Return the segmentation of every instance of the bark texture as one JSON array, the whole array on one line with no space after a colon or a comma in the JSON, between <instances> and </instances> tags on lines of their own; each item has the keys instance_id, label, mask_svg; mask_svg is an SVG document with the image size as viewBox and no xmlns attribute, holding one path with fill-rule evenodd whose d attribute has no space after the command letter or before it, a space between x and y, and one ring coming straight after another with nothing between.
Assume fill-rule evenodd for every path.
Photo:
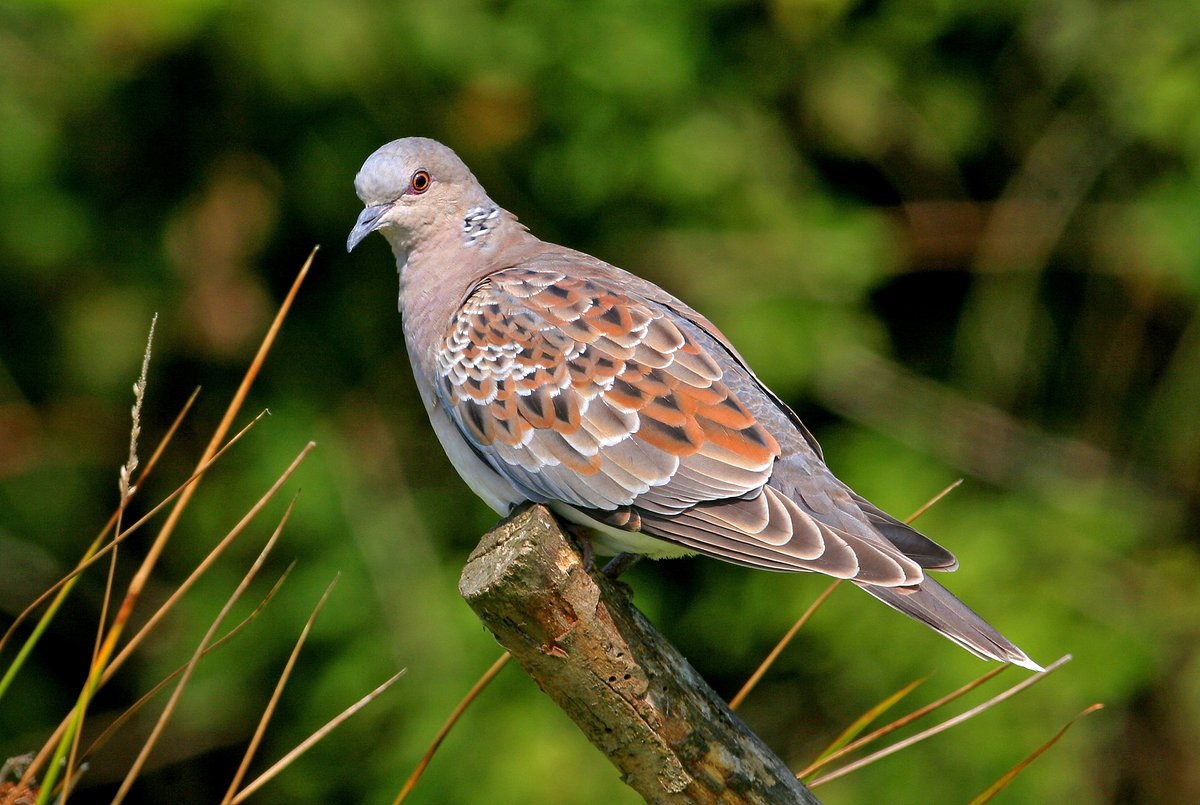
<instances>
[{"instance_id":1,"label":"bark texture","mask_svg":"<svg viewBox=\"0 0 1200 805\"><path fill-rule=\"evenodd\" d=\"M623 780L651 803L819 803L787 767L726 705L682 656L631 603L625 588L596 572L588 574L577 551L545 508L534 506L522 508L482 538L459 579L461 593L489 629L537 683L621 771Z\"/></svg>"}]
</instances>

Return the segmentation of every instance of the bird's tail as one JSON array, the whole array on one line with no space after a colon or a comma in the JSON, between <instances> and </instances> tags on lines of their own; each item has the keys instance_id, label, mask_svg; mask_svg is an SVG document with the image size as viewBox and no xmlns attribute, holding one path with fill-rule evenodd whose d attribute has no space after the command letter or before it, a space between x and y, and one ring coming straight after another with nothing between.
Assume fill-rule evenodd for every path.
<instances>
[{"instance_id":1,"label":"bird's tail","mask_svg":"<svg viewBox=\"0 0 1200 805\"><path fill-rule=\"evenodd\" d=\"M1044 669L941 585L927 577L917 588L898 588L859 584L861 588L893 608L927 625L977 656L1018 665L1039 672Z\"/></svg>"}]
</instances>

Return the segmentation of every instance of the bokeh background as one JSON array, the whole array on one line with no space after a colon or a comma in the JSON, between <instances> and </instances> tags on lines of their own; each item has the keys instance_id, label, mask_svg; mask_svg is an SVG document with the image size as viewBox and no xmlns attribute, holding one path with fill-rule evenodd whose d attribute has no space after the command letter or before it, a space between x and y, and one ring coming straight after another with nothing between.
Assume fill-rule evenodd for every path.
<instances>
[{"instance_id":1,"label":"bokeh background","mask_svg":"<svg viewBox=\"0 0 1200 805\"><path fill-rule=\"evenodd\" d=\"M143 459L197 384L200 402L132 510L144 511L189 474L297 269L315 243L323 248L240 419L269 407L268 418L207 477L163 557L139 617L159 603L312 438L320 445L285 491L96 702L91 723L99 726L187 657L298 488L299 505L253 598L293 559L298 564L277 598L243 636L202 664L134 799L183 805L218 801L310 607L335 574L342 573L254 765L259 770L401 666L407 677L263 790L259 802L390 802L446 714L500 651L456 593L457 575L477 537L496 520L455 477L424 422L403 349L393 261L381 237L347 257L342 246L360 207L350 183L363 158L388 139L417 134L443 139L465 158L494 197L544 237L590 252L656 280L707 313L819 436L834 471L871 499L902 517L960 476L967 482L922 518L922 529L957 552L963 568L946 582L1040 661L1073 652L1074 662L1024 695L962 727L817 791L829 803L965 802L1091 702L1106 703L1016 781L1007 802L1200 802L1200 564L1196 537L1200 507L1200 18L1191 0L865 0L307 2L183 0L109 2L4 3L0 23L0 627L72 564L117 503L117 469L127 454L131 397L152 313L160 314L143 420ZM839 590L744 706L745 720L797 768L861 712L910 680L933 673L912 699L923 703L985 670L976 659L852 589ZM435 803L633 803L613 769L517 668L509 667L473 708L434 761L412 801ZM825 583L820 577L768 575L698 559L635 568L635 599L720 692L730 696ZM73 701L87 665L104 573L89 573L0 706L0 758L35 749ZM94 759L75 801L107 801L153 720L139 718ZM152 530L124 551L117 576L127 580Z\"/></svg>"}]
</instances>

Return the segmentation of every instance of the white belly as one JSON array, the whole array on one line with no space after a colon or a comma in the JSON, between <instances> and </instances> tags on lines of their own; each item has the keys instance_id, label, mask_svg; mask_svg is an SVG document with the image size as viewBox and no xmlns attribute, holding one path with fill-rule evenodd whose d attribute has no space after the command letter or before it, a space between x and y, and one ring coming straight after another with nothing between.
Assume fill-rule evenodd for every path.
<instances>
[{"instance_id":1,"label":"white belly","mask_svg":"<svg viewBox=\"0 0 1200 805\"><path fill-rule=\"evenodd\" d=\"M674 558L694 555L696 552L683 547L642 533L622 530L597 521L567 504L554 502L549 504L550 508L563 519L592 529L592 545L595 552L600 555L614 555L620 553L629 553L643 555L653 559Z\"/></svg>"},{"instance_id":2,"label":"white belly","mask_svg":"<svg viewBox=\"0 0 1200 805\"><path fill-rule=\"evenodd\" d=\"M436 402L430 406L427 400L428 414L435 433L442 447L455 469L472 491L497 513L506 516L514 506L526 501L526 497L516 487L485 464L471 448L447 414Z\"/></svg>"}]
</instances>

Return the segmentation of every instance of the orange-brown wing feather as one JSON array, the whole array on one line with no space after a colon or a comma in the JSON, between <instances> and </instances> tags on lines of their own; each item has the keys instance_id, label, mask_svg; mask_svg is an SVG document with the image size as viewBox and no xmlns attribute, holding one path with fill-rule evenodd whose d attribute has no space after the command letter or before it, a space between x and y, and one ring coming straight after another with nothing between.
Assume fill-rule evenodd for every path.
<instances>
[{"instance_id":1,"label":"orange-brown wing feather","mask_svg":"<svg viewBox=\"0 0 1200 805\"><path fill-rule=\"evenodd\" d=\"M721 362L666 308L593 280L553 271L513 268L493 274L474 289L455 316L438 352L441 397L466 438L482 458L532 500L566 503L608 524L645 532L728 560L774 569L809 569L880 584L903 585L920 581L920 569L884 541L824 522L768 483L782 448L726 383Z\"/></svg>"},{"instance_id":2,"label":"orange-brown wing feather","mask_svg":"<svg viewBox=\"0 0 1200 805\"><path fill-rule=\"evenodd\" d=\"M441 395L472 444L537 498L595 509L615 509L668 485L683 467L691 488L663 497L658 507L683 509L699 501L738 496L763 486L780 447L721 381L722 371L715 361L676 325L667 312L590 281L551 273L511 269L494 275L477 287L457 313L439 352Z\"/></svg>"}]
</instances>

